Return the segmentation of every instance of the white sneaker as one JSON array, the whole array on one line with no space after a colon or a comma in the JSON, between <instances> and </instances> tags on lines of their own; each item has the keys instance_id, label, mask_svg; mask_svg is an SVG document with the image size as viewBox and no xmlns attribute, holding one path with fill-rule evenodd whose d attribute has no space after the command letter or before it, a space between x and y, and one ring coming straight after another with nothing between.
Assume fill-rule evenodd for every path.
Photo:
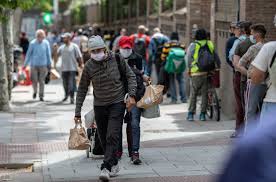
<instances>
[{"instance_id":1,"label":"white sneaker","mask_svg":"<svg viewBox=\"0 0 276 182\"><path fill-rule=\"evenodd\" d=\"M109 181L110 179L110 173L108 169L104 168L103 170L102 168L99 178L101 181Z\"/></svg>"},{"instance_id":2,"label":"white sneaker","mask_svg":"<svg viewBox=\"0 0 276 182\"><path fill-rule=\"evenodd\" d=\"M120 168L118 164L116 165L111 168L110 177L114 177L118 176L118 174L120 170Z\"/></svg>"}]
</instances>

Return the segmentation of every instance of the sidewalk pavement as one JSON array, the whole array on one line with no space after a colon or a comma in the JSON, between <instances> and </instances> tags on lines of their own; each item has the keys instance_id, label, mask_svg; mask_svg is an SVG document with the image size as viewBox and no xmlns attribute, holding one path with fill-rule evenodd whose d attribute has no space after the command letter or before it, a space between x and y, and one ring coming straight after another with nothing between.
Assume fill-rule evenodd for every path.
<instances>
[{"instance_id":1,"label":"sidewalk pavement","mask_svg":"<svg viewBox=\"0 0 276 182\"><path fill-rule=\"evenodd\" d=\"M63 93L63 89L59 81L52 81L51 84L46 86L45 98L45 102L41 102L32 100L32 91L31 87L17 87L13 90L12 111L5 113L0 113L0 164L18 164L27 163L34 164L32 172L20 171L4 169L0 169L0 181L10 180L9 181L28 182L33 181L38 182L59 181L97 181L100 170L101 160L94 160L87 158L85 151L69 151L67 148L70 128L74 127L73 119L74 115L74 106L67 103L62 103ZM118 177L112 180L113 181L195 181L212 181L213 177L218 174L224 160L230 149L229 145L231 141L229 137L234 127L234 121L223 121L219 122L211 121L202 122L198 121L193 122L189 122L185 120L187 113L187 104L179 104L175 105L161 105L161 117L157 119L142 119L141 124L141 158L143 162L141 166L133 166L127 156L127 150L125 146L125 152L120 163L121 170ZM88 95L83 107L83 113L88 112L92 106L92 94ZM124 142L126 145L126 140L124 137Z\"/></svg>"}]
</instances>

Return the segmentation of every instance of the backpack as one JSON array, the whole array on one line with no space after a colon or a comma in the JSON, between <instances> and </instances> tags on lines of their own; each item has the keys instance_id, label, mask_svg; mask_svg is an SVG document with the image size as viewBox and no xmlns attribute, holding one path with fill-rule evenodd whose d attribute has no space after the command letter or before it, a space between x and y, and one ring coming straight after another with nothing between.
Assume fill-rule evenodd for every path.
<instances>
[{"instance_id":1,"label":"backpack","mask_svg":"<svg viewBox=\"0 0 276 182\"><path fill-rule=\"evenodd\" d=\"M135 35L134 46L134 51L143 57L143 58L146 57L146 35L144 35L140 38L139 39L137 34Z\"/></svg>"},{"instance_id":2,"label":"backpack","mask_svg":"<svg viewBox=\"0 0 276 182\"><path fill-rule=\"evenodd\" d=\"M130 67L136 76L137 88L135 97L136 101L139 101L144 95L145 91L145 87L143 81L143 76L141 72L136 68L132 67ZM121 75L121 79L124 85L125 91L125 93L128 93L128 84L125 72L122 67L120 61L121 61L120 58L119 54L115 54L115 56L118 68Z\"/></svg>"},{"instance_id":3,"label":"backpack","mask_svg":"<svg viewBox=\"0 0 276 182\"><path fill-rule=\"evenodd\" d=\"M161 42L159 42L157 38L153 38L154 42L156 46L156 49L155 58L159 60L160 58L161 60L161 57L165 41L165 40L163 37Z\"/></svg>"},{"instance_id":4,"label":"backpack","mask_svg":"<svg viewBox=\"0 0 276 182\"><path fill-rule=\"evenodd\" d=\"M169 54L168 54L165 66L165 71L169 73L180 73L184 72L186 67L185 60L185 51L181 48L171 48Z\"/></svg>"},{"instance_id":5,"label":"backpack","mask_svg":"<svg viewBox=\"0 0 276 182\"><path fill-rule=\"evenodd\" d=\"M203 46L198 42L195 43L198 44L201 46L199 50L197 64L198 67L200 72L206 72L213 71L216 67L215 61L216 63L215 53L211 53L211 52L208 46L207 42L206 40L206 44Z\"/></svg>"}]
</instances>

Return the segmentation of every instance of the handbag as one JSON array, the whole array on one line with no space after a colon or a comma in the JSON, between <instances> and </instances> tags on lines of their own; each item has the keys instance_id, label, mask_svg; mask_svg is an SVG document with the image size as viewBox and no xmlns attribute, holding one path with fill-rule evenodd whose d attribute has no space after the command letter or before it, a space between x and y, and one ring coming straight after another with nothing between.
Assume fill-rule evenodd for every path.
<instances>
[{"instance_id":1,"label":"handbag","mask_svg":"<svg viewBox=\"0 0 276 182\"><path fill-rule=\"evenodd\" d=\"M91 144L88 138L85 130L83 126L82 128L82 124L81 121L75 123L75 127L72 129L70 129L70 135L68 145L69 150L85 150L89 148ZM80 126L79 128L77 127Z\"/></svg>"},{"instance_id":2,"label":"handbag","mask_svg":"<svg viewBox=\"0 0 276 182\"><path fill-rule=\"evenodd\" d=\"M160 117L160 110L159 105L155 105L146 109L143 109L142 113L142 117L149 119L156 118Z\"/></svg>"}]
</instances>

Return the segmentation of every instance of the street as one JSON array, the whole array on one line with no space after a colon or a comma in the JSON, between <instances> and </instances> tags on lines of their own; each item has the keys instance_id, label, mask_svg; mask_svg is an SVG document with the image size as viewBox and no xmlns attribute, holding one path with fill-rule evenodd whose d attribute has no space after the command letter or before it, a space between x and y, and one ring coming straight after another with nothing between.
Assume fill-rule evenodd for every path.
<instances>
[{"instance_id":1,"label":"street","mask_svg":"<svg viewBox=\"0 0 276 182\"><path fill-rule=\"evenodd\" d=\"M99 168L102 160L94 160L86 158L86 151L69 151L67 145L69 134L69 130L74 127L73 116L74 118L74 105L61 102L64 94L60 80L50 82L45 89L45 102L33 101L31 97L32 93L31 87L26 87L18 86L13 90L12 105L12 110L9 112L0 112L0 164L32 164L34 168L30 171L21 169L16 170L0 169L0 181L24 181L28 182L33 181L39 182L58 181L97 181L100 170ZM233 130L234 126L234 122L224 120L220 122L210 121L203 122L199 121L190 122L186 121L187 109L187 104L168 105L164 104L161 107L161 118L151 120L142 118L141 125L141 154L142 165L133 167L127 155L126 139L124 139L124 153L122 159L119 164L121 169L118 177L111 181L211 181L219 171L229 151L231 141L229 137ZM91 94L86 97L83 109L83 113L88 112L92 106L92 96Z\"/></svg>"}]
</instances>

